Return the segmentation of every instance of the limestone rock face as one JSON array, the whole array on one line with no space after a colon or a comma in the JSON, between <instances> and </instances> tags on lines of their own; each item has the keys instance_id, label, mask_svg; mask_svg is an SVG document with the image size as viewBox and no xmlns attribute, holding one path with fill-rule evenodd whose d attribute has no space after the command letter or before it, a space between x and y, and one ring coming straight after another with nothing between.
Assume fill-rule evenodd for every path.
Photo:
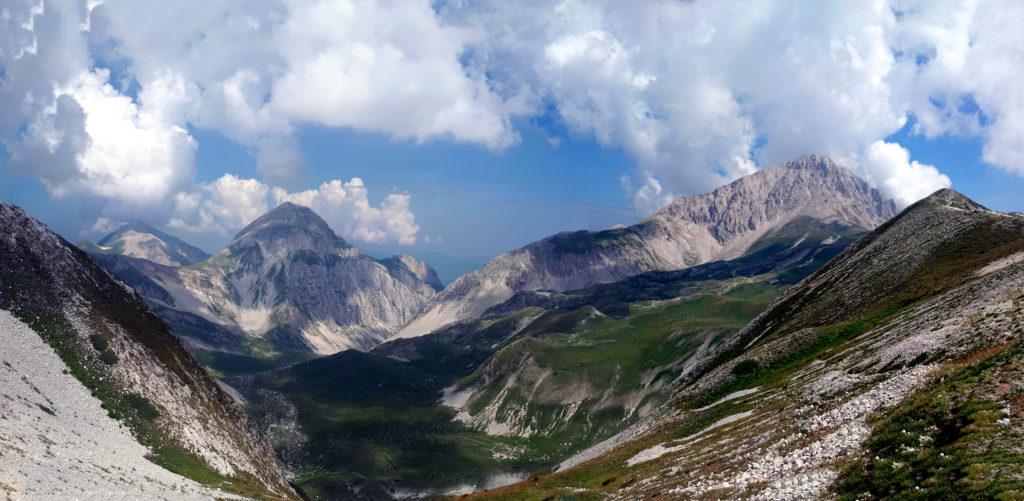
<instances>
[{"instance_id":1,"label":"limestone rock face","mask_svg":"<svg viewBox=\"0 0 1024 501\"><path fill-rule=\"evenodd\" d=\"M596 232L582 231L557 234L495 258L479 270L459 278L439 294L428 310L398 332L397 337L412 337L426 334L452 322L477 317L489 308L510 298L517 292L532 290L564 291L617 280L648 271L680 269L711 261L735 258L747 251L753 243L772 230L801 217L807 217L871 230L895 215L897 207L864 181L826 157L812 156L801 157L772 168L752 174L708 193L680 198L634 226Z\"/></svg>"}]
</instances>

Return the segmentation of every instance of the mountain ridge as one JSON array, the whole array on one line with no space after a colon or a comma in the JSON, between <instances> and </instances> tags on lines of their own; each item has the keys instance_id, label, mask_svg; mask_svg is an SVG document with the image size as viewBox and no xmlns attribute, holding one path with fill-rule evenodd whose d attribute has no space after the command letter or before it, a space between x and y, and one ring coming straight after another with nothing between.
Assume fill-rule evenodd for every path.
<instances>
[{"instance_id":1,"label":"mountain ridge","mask_svg":"<svg viewBox=\"0 0 1024 501\"><path fill-rule=\"evenodd\" d=\"M507 488L477 494L478 498L541 498L565 494L646 499L654 496L813 499L1013 497L1024 483L1024 458L1014 448L1024 433L1020 401L1024 391L1008 382L1020 377L1024 352L1024 216L994 212L953 190L945 189L919 201L850 246L824 266L775 299L766 309L676 379L675 400L646 420L563 463L562 470Z\"/></svg>"},{"instance_id":2,"label":"mountain ridge","mask_svg":"<svg viewBox=\"0 0 1024 501\"><path fill-rule=\"evenodd\" d=\"M424 334L454 321L475 317L519 291L545 289L558 291L579 288L595 283L609 282L648 271L679 269L718 259L730 259L739 256L763 234L800 216L812 216L826 221L835 220L870 230L896 214L895 204L865 182L826 157L807 155L739 179L709 193L679 198L636 225L597 232L563 232L494 258L479 270L459 278L441 292L426 311L399 331L396 337L412 337Z\"/></svg>"}]
</instances>

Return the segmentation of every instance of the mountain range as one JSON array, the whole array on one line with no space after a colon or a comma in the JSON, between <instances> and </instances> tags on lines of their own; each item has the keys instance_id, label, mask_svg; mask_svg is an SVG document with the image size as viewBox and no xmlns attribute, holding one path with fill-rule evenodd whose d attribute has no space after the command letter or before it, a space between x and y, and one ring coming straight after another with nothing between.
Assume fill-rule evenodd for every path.
<instances>
[{"instance_id":1,"label":"mountain range","mask_svg":"<svg viewBox=\"0 0 1024 501\"><path fill-rule=\"evenodd\" d=\"M865 182L823 156L805 156L745 177L710 193L680 198L635 225L603 231L560 233L504 254L443 288L431 267L406 255L374 260L344 240L310 209L286 203L257 218L212 257L188 251L188 245L141 223L128 225L81 252L15 207L0 205L0 333L17 348L4 358L0 388L19 420L0 420L0 459L26 457L12 470L32 494L56 496L77 492L44 476L49 466L106 487L131 488L148 497L225 497L225 493L262 498L359 499L454 496L495 499L623 498L920 499L1014 498L1024 492L1024 386L1024 215L993 212L953 190L941 190L901 211ZM125 483L137 461L156 463L136 484ZM89 432L73 416L91 416ZM88 444L86 434L108 437Z\"/></svg>"},{"instance_id":2,"label":"mountain range","mask_svg":"<svg viewBox=\"0 0 1024 501\"><path fill-rule=\"evenodd\" d=\"M691 362L714 350L722 340L756 316L779 293L825 264L866 231L803 218L765 236L745 256L669 272L649 272L613 282L561 293L548 291L520 293L476 319L455 323L425 336L392 339L365 353L352 350L253 375L238 375L225 379L245 395L256 420L269 430L279 454L298 475L298 481L306 493L345 493L345 497L360 498L411 491L430 494L470 491L514 480L527 473L553 467L566 456L608 438L667 404L674 382Z\"/></svg>"},{"instance_id":3,"label":"mountain range","mask_svg":"<svg viewBox=\"0 0 1024 501\"><path fill-rule=\"evenodd\" d=\"M241 230L223 250L202 261L185 266L168 266L134 256L118 254L96 255L98 261L145 296L153 307L189 345L201 350L263 356L292 353L327 354L350 348L366 350L383 341L418 314L442 286L431 267L404 254L380 261L365 255L334 233L324 220L310 209L286 202L260 217Z\"/></svg>"},{"instance_id":4,"label":"mountain range","mask_svg":"<svg viewBox=\"0 0 1024 501\"><path fill-rule=\"evenodd\" d=\"M328 354L349 348L365 350L394 337L411 337L426 334L457 321L475 318L519 292L572 290L617 280L649 271L680 269L711 261L738 257L764 236L803 218L868 231L895 214L895 206L865 182L825 157L805 156L743 178L710 193L681 198L636 225L597 232L561 233L494 258L480 269L457 279L444 290L431 267L406 255L375 261L341 239L311 210L287 202L248 225L222 251L205 260L182 266L166 266L139 255L136 245L117 245L96 259L146 297L154 308L189 345L223 359L223 353L292 359L310 354ZM162 233L139 231L138 225L127 225L100 242L122 242L129 235L133 241L164 242ZM151 248L181 248L175 239Z\"/></svg>"}]
</instances>

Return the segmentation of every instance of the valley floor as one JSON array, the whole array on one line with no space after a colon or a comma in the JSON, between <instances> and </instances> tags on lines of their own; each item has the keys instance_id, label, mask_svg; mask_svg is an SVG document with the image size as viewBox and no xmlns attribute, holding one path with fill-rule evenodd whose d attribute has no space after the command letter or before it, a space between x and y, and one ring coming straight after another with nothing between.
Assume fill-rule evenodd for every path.
<instances>
[{"instance_id":1,"label":"valley floor","mask_svg":"<svg viewBox=\"0 0 1024 501\"><path fill-rule=\"evenodd\" d=\"M134 439L130 431L111 418L85 387L70 374L62 361L30 328L6 311L0 310L0 413L0 498L23 499L231 499L236 497L210 488L170 472L146 459L149 450Z\"/></svg>"}]
</instances>

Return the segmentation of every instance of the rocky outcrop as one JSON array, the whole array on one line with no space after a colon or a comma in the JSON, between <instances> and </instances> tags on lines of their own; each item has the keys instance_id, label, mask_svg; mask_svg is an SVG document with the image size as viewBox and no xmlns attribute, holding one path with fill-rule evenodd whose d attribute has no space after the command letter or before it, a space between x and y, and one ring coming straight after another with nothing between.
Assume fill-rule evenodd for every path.
<instances>
[{"instance_id":1,"label":"rocky outcrop","mask_svg":"<svg viewBox=\"0 0 1024 501\"><path fill-rule=\"evenodd\" d=\"M577 289L593 284L611 282L647 271L680 269L711 261L736 258L747 251L753 243L774 229L802 217L843 224L871 230L896 214L896 206L862 180L823 156L805 156L775 167L747 176L710 193L680 198L636 225L598 232L583 231L558 234L497 257L475 272L459 278L438 295L429 309L401 330L396 337L411 337L425 334L451 322L479 316L489 308L510 298L517 292L543 289L558 291Z\"/></svg>"},{"instance_id":2,"label":"rocky outcrop","mask_svg":"<svg viewBox=\"0 0 1024 501\"><path fill-rule=\"evenodd\" d=\"M430 295L439 291L444 288L435 270L426 263L404 254L397 254L389 258L378 261L386 267L391 275L408 286L415 289L430 288L423 293Z\"/></svg>"}]
</instances>

